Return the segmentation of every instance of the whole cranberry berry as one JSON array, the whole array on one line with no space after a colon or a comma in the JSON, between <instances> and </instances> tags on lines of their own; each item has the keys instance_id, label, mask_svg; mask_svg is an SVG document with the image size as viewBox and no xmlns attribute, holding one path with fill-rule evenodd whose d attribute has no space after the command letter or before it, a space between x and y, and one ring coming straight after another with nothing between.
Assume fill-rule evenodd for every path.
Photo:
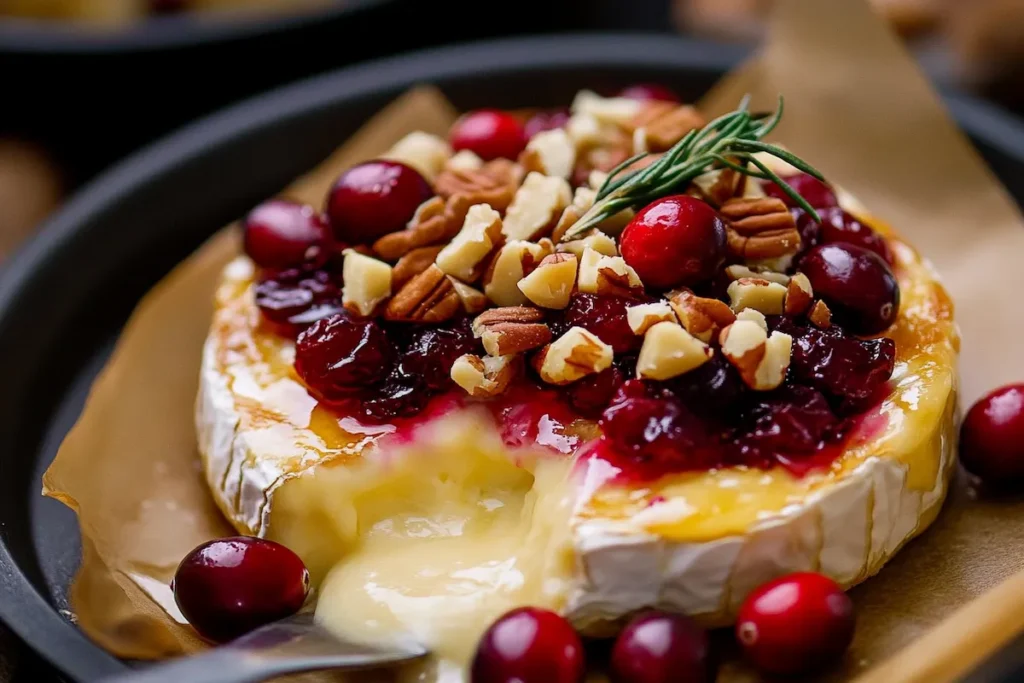
<instances>
[{"instance_id":1,"label":"whole cranberry berry","mask_svg":"<svg viewBox=\"0 0 1024 683\"><path fill-rule=\"evenodd\" d=\"M711 680L714 668L710 660L710 648L707 634L686 616L659 612L651 612L635 617L618 636L612 650L610 665L610 677L613 683L704 683Z\"/></svg>"},{"instance_id":2,"label":"whole cranberry berry","mask_svg":"<svg viewBox=\"0 0 1024 683\"><path fill-rule=\"evenodd\" d=\"M530 607L511 610L492 624L482 637L471 666L471 683L579 683L583 678L585 670L583 647L579 636L567 621L552 611Z\"/></svg>"},{"instance_id":3,"label":"whole cranberry berry","mask_svg":"<svg viewBox=\"0 0 1024 683\"><path fill-rule=\"evenodd\" d=\"M816 209L838 206L838 198L832 187L826 183L806 173L801 173L781 178L812 207ZM797 205L780 186L771 181L763 183L763 189L767 195L781 199L789 206Z\"/></svg>"},{"instance_id":4,"label":"whole cranberry berry","mask_svg":"<svg viewBox=\"0 0 1024 683\"><path fill-rule=\"evenodd\" d=\"M838 207L831 207L817 210L822 221L820 225L819 238L822 243L839 243L852 244L873 251L889 264L893 264L893 256L887 242L884 237L849 213Z\"/></svg>"},{"instance_id":5,"label":"whole cranberry berry","mask_svg":"<svg viewBox=\"0 0 1024 683\"><path fill-rule=\"evenodd\" d=\"M682 286L692 286L710 279L724 263L726 252L726 230L724 221L708 203L687 195L674 195L657 200L640 210L625 228L620 237L620 250L624 259L637 273L644 284L657 289L667 289Z\"/></svg>"},{"instance_id":6,"label":"whole cranberry berry","mask_svg":"<svg viewBox=\"0 0 1024 683\"><path fill-rule=\"evenodd\" d=\"M566 124L570 116L569 110L564 108L537 112L527 121L524 127L525 133L525 137L529 140L536 134L562 127Z\"/></svg>"},{"instance_id":7,"label":"whole cranberry berry","mask_svg":"<svg viewBox=\"0 0 1024 683\"><path fill-rule=\"evenodd\" d=\"M257 265L264 268L283 269L326 257L331 240L330 230L324 218L309 206L286 200L275 199L260 204L251 211L242 222L244 251Z\"/></svg>"},{"instance_id":8,"label":"whole cranberry berry","mask_svg":"<svg viewBox=\"0 0 1024 683\"><path fill-rule=\"evenodd\" d=\"M268 623L291 615L302 607L309 589L309 574L301 559L291 550L275 542L247 536L212 540L199 546L189 553L178 566L172 584L175 601L181 612L200 635L213 642L226 642Z\"/></svg>"},{"instance_id":9,"label":"whole cranberry berry","mask_svg":"<svg viewBox=\"0 0 1024 683\"><path fill-rule=\"evenodd\" d=\"M528 140L523 124L510 113L493 109L481 109L463 115L454 124L449 134L450 143L454 151L470 150L486 161L499 158L516 159L523 150Z\"/></svg>"},{"instance_id":10,"label":"whole cranberry berry","mask_svg":"<svg viewBox=\"0 0 1024 683\"><path fill-rule=\"evenodd\" d=\"M855 619L852 601L832 579L814 572L800 572L787 575L762 585L747 597L738 613L736 635L747 657L762 671L773 674L795 674L816 669L837 661L850 645L854 633Z\"/></svg>"},{"instance_id":11,"label":"whole cranberry berry","mask_svg":"<svg viewBox=\"0 0 1024 683\"><path fill-rule=\"evenodd\" d=\"M576 293L572 297L568 306L552 324L552 331L557 338L573 327L579 326L594 334L604 342L611 346L616 356L640 349L643 338L635 334L629 325L627 313L629 308L639 302L629 298L611 295L600 295L584 293Z\"/></svg>"},{"instance_id":12,"label":"whole cranberry berry","mask_svg":"<svg viewBox=\"0 0 1024 683\"><path fill-rule=\"evenodd\" d=\"M367 244L384 235L404 229L418 207L433 195L431 186L418 171L400 162L385 160L374 160L354 166L340 175L328 193L326 210L335 238L347 244Z\"/></svg>"},{"instance_id":13,"label":"whole cranberry berry","mask_svg":"<svg viewBox=\"0 0 1024 683\"><path fill-rule=\"evenodd\" d=\"M1002 487L1018 485L1024 481L1024 384L1014 384L997 389L976 402L969 410L963 422L960 441L960 458L965 469L984 480L987 484Z\"/></svg>"},{"instance_id":14,"label":"whole cranberry berry","mask_svg":"<svg viewBox=\"0 0 1024 683\"><path fill-rule=\"evenodd\" d=\"M655 83L642 83L629 86L621 90L618 94L619 97L643 101L660 101L673 103L677 103L680 101L675 92L663 85Z\"/></svg>"},{"instance_id":15,"label":"whole cranberry berry","mask_svg":"<svg viewBox=\"0 0 1024 683\"><path fill-rule=\"evenodd\" d=\"M842 327L855 334L868 336L883 332L896 320L900 302L900 290L897 280L886 262L874 252L851 244L821 244L811 249L800 259L799 268L808 278L816 295L821 296L829 306L834 320Z\"/></svg>"},{"instance_id":16,"label":"whole cranberry berry","mask_svg":"<svg viewBox=\"0 0 1024 683\"><path fill-rule=\"evenodd\" d=\"M326 398L340 398L376 382L387 376L392 368L394 349L383 328L374 320L355 320L346 313L340 313L319 320L301 333L296 341L295 368L298 374L313 391Z\"/></svg>"}]
</instances>

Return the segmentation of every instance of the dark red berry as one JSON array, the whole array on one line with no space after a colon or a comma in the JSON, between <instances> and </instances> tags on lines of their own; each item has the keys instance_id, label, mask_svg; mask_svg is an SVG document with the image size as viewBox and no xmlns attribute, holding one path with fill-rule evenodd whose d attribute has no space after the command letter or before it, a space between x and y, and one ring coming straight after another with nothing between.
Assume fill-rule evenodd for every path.
<instances>
[{"instance_id":1,"label":"dark red berry","mask_svg":"<svg viewBox=\"0 0 1024 683\"><path fill-rule=\"evenodd\" d=\"M418 207L433 195L430 185L417 170L402 163L385 160L374 160L354 166L340 175L329 192L325 209L335 237L346 244L367 244L384 235L404 229Z\"/></svg>"},{"instance_id":2,"label":"dark red berry","mask_svg":"<svg viewBox=\"0 0 1024 683\"><path fill-rule=\"evenodd\" d=\"M838 662L850 644L854 635L855 619L852 601L832 579L817 573L806 572L787 575L761 586L747 597L740 609L736 626L736 635L748 659L762 671L772 674L790 675L815 670Z\"/></svg>"},{"instance_id":3,"label":"dark red berry","mask_svg":"<svg viewBox=\"0 0 1024 683\"><path fill-rule=\"evenodd\" d=\"M960 459L966 470L982 479L986 484L998 488L1016 486L1024 482L1024 384L1016 384L1003 387L992 392L975 403L968 412L963 422L960 441Z\"/></svg>"},{"instance_id":4,"label":"dark red berry","mask_svg":"<svg viewBox=\"0 0 1024 683\"><path fill-rule=\"evenodd\" d=\"M696 285L710 279L722 267L726 254L726 234L725 223L715 210L705 202L687 195L676 195L660 199L640 210L625 228L620 237L620 248L623 258L637 273L646 286L661 289Z\"/></svg>"},{"instance_id":5,"label":"dark red berry","mask_svg":"<svg viewBox=\"0 0 1024 683\"><path fill-rule=\"evenodd\" d=\"M325 398L339 398L353 393L387 377L391 370L395 351L383 328L376 321L352 319L346 312L319 320L300 334L296 343L295 368L299 375L313 391Z\"/></svg>"},{"instance_id":6,"label":"dark red berry","mask_svg":"<svg viewBox=\"0 0 1024 683\"><path fill-rule=\"evenodd\" d=\"M572 296L569 305L552 325L552 330L555 336L559 336L572 327L579 326L589 331L611 346L616 355L639 349L643 339L632 331L627 318L627 309L638 302L623 297L578 293Z\"/></svg>"},{"instance_id":7,"label":"dark red berry","mask_svg":"<svg viewBox=\"0 0 1024 683\"><path fill-rule=\"evenodd\" d=\"M432 396L431 391L425 386L421 377L405 373L400 367L394 369L387 379L367 390L360 398L359 405L364 417L376 423L402 417L413 417L424 409Z\"/></svg>"},{"instance_id":8,"label":"dark red berry","mask_svg":"<svg viewBox=\"0 0 1024 683\"><path fill-rule=\"evenodd\" d=\"M815 294L825 300L831 310L833 321L855 334L874 335L885 331L895 321L899 311L900 291L897 280L886 262L874 252L849 244L823 244L809 250L799 261L799 270L807 276Z\"/></svg>"},{"instance_id":9,"label":"dark red berry","mask_svg":"<svg viewBox=\"0 0 1024 683\"><path fill-rule=\"evenodd\" d=\"M339 289L327 272L323 271L305 272L297 269L277 273L257 283L254 289L255 301L264 316L273 322L282 324L307 325L333 312L340 312Z\"/></svg>"},{"instance_id":10,"label":"dark red berry","mask_svg":"<svg viewBox=\"0 0 1024 683\"><path fill-rule=\"evenodd\" d=\"M510 611L495 622L482 637L471 666L471 683L581 683L585 672L584 654L581 640L571 625L556 613L540 608L525 607Z\"/></svg>"},{"instance_id":11,"label":"dark red berry","mask_svg":"<svg viewBox=\"0 0 1024 683\"><path fill-rule=\"evenodd\" d=\"M711 359L695 369L666 382L665 385L693 411L708 417L719 418L728 413L747 392L746 386L733 365L720 353L715 353Z\"/></svg>"},{"instance_id":12,"label":"dark red berry","mask_svg":"<svg viewBox=\"0 0 1024 683\"><path fill-rule=\"evenodd\" d=\"M214 642L226 642L268 623L288 616L298 611L305 601L309 587L309 574L301 559L291 550L274 542L253 537L243 536L215 540L202 544L188 554L177 568L172 585L177 606L199 634Z\"/></svg>"},{"instance_id":13,"label":"dark red berry","mask_svg":"<svg viewBox=\"0 0 1024 683\"><path fill-rule=\"evenodd\" d=\"M667 390L647 385L641 380L630 380L621 387L599 421L605 438L619 455L635 461L677 471L706 468L717 462L719 451L712 435L708 433L705 421L692 412Z\"/></svg>"},{"instance_id":14,"label":"dark red berry","mask_svg":"<svg viewBox=\"0 0 1024 683\"><path fill-rule=\"evenodd\" d=\"M516 117L507 112L491 109L481 109L463 115L454 124L449 134L450 143L454 151L470 150L486 161L498 158L516 159L523 150L528 140L524 126Z\"/></svg>"},{"instance_id":15,"label":"dark red berry","mask_svg":"<svg viewBox=\"0 0 1024 683\"><path fill-rule=\"evenodd\" d=\"M331 242L330 231L323 217L308 206L285 200L275 199L263 203L253 209L242 222L244 251L259 266L264 268L283 269L299 265L305 262L325 258Z\"/></svg>"},{"instance_id":16,"label":"dark red berry","mask_svg":"<svg viewBox=\"0 0 1024 683\"><path fill-rule=\"evenodd\" d=\"M609 673L612 683L706 683L712 680L714 667L711 661L708 635L687 616L657 612L648 612L632 619L616 639L611 656Z\"/></svg>"},{"instance_id":17,"label":"dark red berry","mask_svg":"<svg viewBox=\"0 0 1024 683\"><path fill-rule=\"evenodd\" d=\"M570 405L582 416L597 419L608 405L617 390L625 380L623 373L616 367L611 367L601 372L585 377L565 387L565 396Z\"/></svg>"},{"instance_id":18,"label":"dark red berry","mask_svg":"<svg viewBox=\"0 0 1024 683\"><path fill-rule=\"evenodd\" d=\"M674 91L663 85L655 83L642 83L629 86L619 92L617 96L621 97L643 101L661 101L673 103L678 103L680 100Z\"/></svg>"},{"instance_id":19,"label":"dark red berry","mask_svg":"<svg viewBox=\"0 0 1024 683\"><path fill-rule=\"evenodd\" d=\"M784 319L775 323L775 329L793 337L790 372L795 380L814 387L837 400L844 413L857 412L867 407L885 387L895 367L895 343L889 338L862 340L849 336L836 326L823 330L810 326L798 325Z\"/></svg>"},{"instance_id":20,"label":"dark red berry","mask_svg":"<svg viewBox=\"0 0 1024 683\"><path fill-rule=\"evenodd\" d=\"M524 134L527 140L531 139L536 134L550 130L563 127L567 122L570 116L569 109L555 109L535 113L526 123L524 127Z\"/></svg>"},{"instance_id":21,"label":"dark red berry","mask_svg":"<svg viewBox=\"0 0 1024 683\"><path fill-rule=\"evenodd\" d=\"M400 366L407 375L420 377L425 386L432 390L442 390L452 386L450 371L456 359L463 355L479 352L479 342L473 334L469 319L464 319L444 327L425 327L412 332L407 347L400 360Z\"/></svg>"},{"instance_id":22,"label":"dark red berry","mask_svg":"<svg viewBox=\"0 0 1024 683\"><path fill-rule=\"evenodd\" d=\"M821 243L838 243L851 244L868 250L877 254L889 264L893 264L893 256L885 238L852 215L838 207L831 207L818 210L821 220L819 238Z\"/></svg>"},{"instance_id":23,"label":"dark red berry","mask_svg":"<svg viewBox=\"0 0 1024 683\"><path fill-rule=\"evenodd\" d=\"M838 421L824 395L813 388L796 385L787 385L761 396L750 408L747 417L752 426L744 433L743 443L765 454L805 455L818 451Z\"/></svg>"},{"instance_id":24,"label":"dark red berry","mask_svg":"<svg viewBox=\"0 0 1024 683\"><path fill-rule=\"evenodd\" d=\"M806 173L800 173L795 175L785 176L781 178L806 201L809 205L815 209L838 206L838 199L834 190L826 183ZM795 202L789 197L781 187L773 182L769 181L763 184L764 190L768 196L779 198L789 206L796 206Z\"/></svg>"}]
</instances>

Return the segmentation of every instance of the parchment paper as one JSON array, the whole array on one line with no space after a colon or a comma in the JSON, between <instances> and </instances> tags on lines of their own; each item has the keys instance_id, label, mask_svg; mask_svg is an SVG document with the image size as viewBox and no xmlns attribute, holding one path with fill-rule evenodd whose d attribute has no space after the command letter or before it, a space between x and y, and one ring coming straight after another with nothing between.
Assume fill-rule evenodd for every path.
<instances>
[{"instance_id":1,"label":"parchment paper","mask_svg":"<svg viewBox=\"0 0 1024 683\"><path fill-rule=\"evenodd\" d=\"M769 42L760 58L725 79L701 104L712 113L734 107L742 93L751 92L760 105L771 106L779 92L786 97L786 114L775 138L812 162L909 238L936 266L954 298L963 335L962 398L965 404L997 385L1024 378L1024 359L1016 348L1024 327L1016 279L1024 249L1024 223L1015 205L952 122L924 78L863 0L781 0L776 7ZM156 604L170 596L165 586L178 560L199 541L230 531L212 505L199 473L192 418L201 344L206 334L217 271L237 250L236 234L220 234L176 270L141 303L73 429L44 478L45 491L78 510L84 541L83 567L74 586L72 604L84 631L119 656L154 658L193 650L200 646L188 630ZM1024 502L976 495L960 476L942 515L929 531L906 547L878 576L852 591L860 618L855 643L843 664L824 678L847 681L867 672L871 682L947 681L1024 626L1024 573L975 604L967 604L1024 566L1017 549L1024 546ZM437 92L418 89L394 103L315 172L286 190L286 194L318 205L332 178L345 166L377 154L411 129L445 132L455 113ZM718 680L725 683L757 680L741 663L727 657ZM941 623L940 627L903 652L905 647Z\"/></svg>"}]
</instances>

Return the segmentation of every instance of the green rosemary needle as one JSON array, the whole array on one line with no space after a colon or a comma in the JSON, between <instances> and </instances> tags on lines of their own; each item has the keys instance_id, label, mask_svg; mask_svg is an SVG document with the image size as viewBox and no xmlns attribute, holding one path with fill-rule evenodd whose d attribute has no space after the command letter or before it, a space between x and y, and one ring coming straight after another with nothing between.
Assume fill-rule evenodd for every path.
<instances>
[{"instance_id":1,"label":"green rosemary needle","mask_svg":"<svg viewBox=\"0 0 1024 683\"><path fill-rule=\"evenodd\" d=\"M574 239L601 222L627 208L639 209L659 198L684 189L693 179L714 168L728 167L748 176L775 182L797 204L820 222L818 214L800 195L755 155L763 152L780 159L820 180L824 177L808 163L777 146L762 141L777 125L783 115L783 99L780 95L777 108L774 113L752 113L748 111L749 97L744 97L736 110L720 116L699 129L692 130L655 162L640 170L625 172L626 168L650 154L642 153L628 159L612 169L596 195L595 203L563 236L562 241Z\"/></svg>"}]
</instances>

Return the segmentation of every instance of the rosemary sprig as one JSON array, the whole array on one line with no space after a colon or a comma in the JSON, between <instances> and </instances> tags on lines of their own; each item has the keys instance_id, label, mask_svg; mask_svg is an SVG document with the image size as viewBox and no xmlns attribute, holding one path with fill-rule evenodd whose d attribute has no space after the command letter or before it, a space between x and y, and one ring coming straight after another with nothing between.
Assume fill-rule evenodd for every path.
<instances>
[{"instance_id":1,"label":"rosemary sprig","mask_svg":"<svg viewBox=\"0 0 1024 683\"><path fill-rule=\"evenodd\" d=\"M736 110L720 116L699 129L692 130L655 162L644 169L624 173L626 168L650 154L642 153L628 159L612 169L596 196L595 203L563 236L562 241L574 239L599 223L627 208L639 209L659 198L683 189L693 179L714 168L727 167L749 176L775 182L797 204L819 221L819 215L799 194L758 158L754 154L765 152L822 181L824 176L808 163L779 147L762 141L777 125L783 115L783 99L780 95L777 109L772 113L751 113L748 109L750 97L744 97Z\"/></svg>"}]
</instances>

